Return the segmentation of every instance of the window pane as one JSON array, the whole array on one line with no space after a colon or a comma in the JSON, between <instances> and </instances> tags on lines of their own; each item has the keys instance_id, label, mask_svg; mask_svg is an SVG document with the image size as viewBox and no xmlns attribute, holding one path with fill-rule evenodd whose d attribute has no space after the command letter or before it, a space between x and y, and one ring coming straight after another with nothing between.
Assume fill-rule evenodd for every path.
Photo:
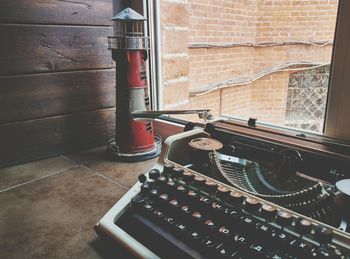
<instances>
[{"instance_id":1,"label":"window pane","mask_svg":"<svg viewBox=\"0 0 350 259\"><path fill-rule=\"evenodd\" d=\"M215 116L226 115L231 117L247 119L252 116L262 122L308 130L322 134L326 106L330 67L338 3L338 0L305 0L301 1L285 0L241 0L231 1L197 0L177 1L161 0L161 20L163 79L163 109L191 109L210 108ZM181 118L193 120L198 118L194 116L181 116Z\"/></svg>"}]
</instances>

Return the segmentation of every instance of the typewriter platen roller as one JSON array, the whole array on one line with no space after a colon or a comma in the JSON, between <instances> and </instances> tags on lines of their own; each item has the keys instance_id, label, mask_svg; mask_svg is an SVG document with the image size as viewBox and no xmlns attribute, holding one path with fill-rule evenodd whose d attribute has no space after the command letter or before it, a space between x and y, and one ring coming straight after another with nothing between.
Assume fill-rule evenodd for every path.
<instances>
[{"instance_id":1,"label":"typewriter platen roller","mask_svg":"<svg viewBox=\"0 0 350 259\"><path fill-rule=\"evenodd\" d=\"M208 124L205 130L192 130L169 137L164 144L161 156L156 166L131 189L101 220L96 227L97 231L127 247L129 251L139 257L148 258L332 258L349 258L350 248L349 177L350 163L346 147L339 147L331 143L319 143L303 141L299 139L262 132L261 136L250 134L251 129L242 129L228 123Z\"/></svg>"}]
</instances>

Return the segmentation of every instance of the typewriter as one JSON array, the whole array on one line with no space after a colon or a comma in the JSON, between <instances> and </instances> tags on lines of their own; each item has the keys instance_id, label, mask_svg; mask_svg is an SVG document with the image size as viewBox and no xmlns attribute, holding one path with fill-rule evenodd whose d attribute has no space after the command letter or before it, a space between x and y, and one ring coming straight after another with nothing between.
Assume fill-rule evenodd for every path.
<instances>
[{"instance_id":1,"label":"typewriter","mask_svg":"<svg viewBox=\"0 0 350 259\"><path fill-rule=\"evenodd\" d=\"M273 259L288 258L319 258L350 259L350 251L350 147L332 142L308 139L304 135L292 136L279 131L275 132L237 124L229 121L221 121L206 125L205 129L192 129L169 137L165 141L159 161L150 171L139 176L139 180L107 213L97 224L95 228L98 233L119 243L134 255L141 258L269 258Z\"/></svg>"}]
</instances>

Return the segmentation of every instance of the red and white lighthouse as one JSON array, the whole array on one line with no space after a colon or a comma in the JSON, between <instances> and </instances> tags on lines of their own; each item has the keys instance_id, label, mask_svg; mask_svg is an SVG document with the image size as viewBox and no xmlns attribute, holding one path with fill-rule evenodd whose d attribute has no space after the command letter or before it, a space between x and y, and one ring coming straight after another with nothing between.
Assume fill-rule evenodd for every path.
<instances>
[{"instance_id":1,"label":"red and white lighthouse","mask_svg":"<svg viewBox=\"0 0 350 259\"><path fill-rule=\"evenodd\" d=\"M146 121L134 120L132 114L135 111L150 111L150 101L148 92L147 71L147 62L149 46L149 38L144 35L144 26L146 19L141 15L130 8L126 8L112 18L114 25L114 36L108 38L109 49L112 50L112 57L116 64L116 125L115 138L109 141L107 149L109 155L115 159L125 161L139 161L149 159L158 156L160 152L161 146L160 140L154 136L152 122Z\"/></svg>"}]
</instances>

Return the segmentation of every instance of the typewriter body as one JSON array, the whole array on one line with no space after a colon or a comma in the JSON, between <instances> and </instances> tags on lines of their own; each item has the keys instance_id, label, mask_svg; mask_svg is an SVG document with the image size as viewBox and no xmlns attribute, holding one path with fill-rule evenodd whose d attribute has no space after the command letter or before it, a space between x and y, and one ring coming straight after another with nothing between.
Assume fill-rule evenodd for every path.
<instances>
[{"instance_id":1,"label":"typewriter body","mask_svg":"<svg viewBox=\"0 0 350 259\"><path fill-rule=\"evenodd\" d=\"M350 212L348 181L350 177L350 147L326 141L305 140L304 136L290 136L280 131L272 132L222 121L206 125L205 129L195 129L174 135L166 139L159 160L152 170L139 177L139 181L118 201L96 225L96 232L112 239L125 247L134 255L141 258L287 258L350 258Z\"/></svg>"}]
</instances>

